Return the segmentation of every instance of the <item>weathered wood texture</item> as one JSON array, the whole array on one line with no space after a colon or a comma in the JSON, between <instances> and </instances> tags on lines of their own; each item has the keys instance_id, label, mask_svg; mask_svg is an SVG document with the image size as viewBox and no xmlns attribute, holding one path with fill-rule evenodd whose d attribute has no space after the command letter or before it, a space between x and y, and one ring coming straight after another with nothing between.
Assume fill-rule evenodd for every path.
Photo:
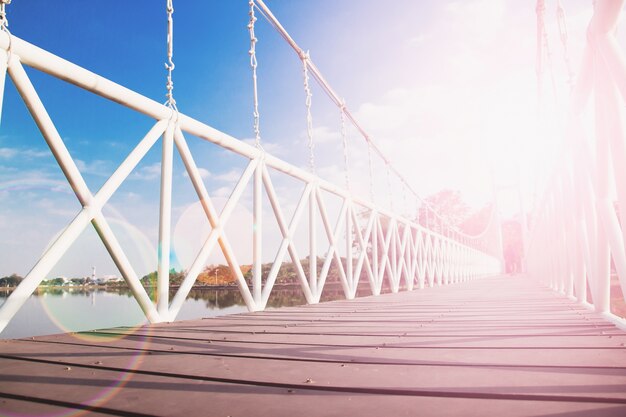
<instances>
[{"instance_id":1,"label":"weathered wood texture","mask_svg":"<svg viewBox=\"0 0 626 417\"><path fill-rule=\"evenodd\" d=\"M267 416L458 416L532 416L626 416L626 333L569 300L520 276L486 279L444 287L247 314L134 328L126 328L0 342L0 415L63 415L85 409L100 415Z\"/></svg>"}]
</instances>

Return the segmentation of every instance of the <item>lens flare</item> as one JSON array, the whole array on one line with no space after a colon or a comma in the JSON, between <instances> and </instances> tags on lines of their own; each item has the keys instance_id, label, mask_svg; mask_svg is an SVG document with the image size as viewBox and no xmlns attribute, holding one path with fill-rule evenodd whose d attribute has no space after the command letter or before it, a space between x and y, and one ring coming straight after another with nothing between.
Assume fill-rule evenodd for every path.
<instances>
[{"instance_id":1,"label":"lens flare","mask_svg":"<svg viewBox=\"0 0 626 417\"><path fill-rule=\"evenodd\" d=\"M145 317L138 305L133 309L124 310L119 306L114 306L116 294L109 298L106 291L99 291L93 288L80 286L69 286L69 288L56 288L42 289L43 293L39 298L47 315L57 326L62 332L71 332L79 330L91 330L84 328L84 314L91 314L96 327L129 326L135 326L145 323ZM131 264L139 277L153 269L156 264L156 252L145 235L136 227L123 220L111 217L108 222ZM103 244L94 233L83 233L74 244L68 253L54 269L51 274L59 273L68 268L76 269L76 262L84 263L85 268L91 270L89 265L102 265L109 257L104 248ZM64 305L63 299L68 293L85 292L85 298L80 301L80 307L70 310ZM131 293L126 286L121 285L106 288L131 297ZM79 339L90 340L84 333L78 333L74 336Z\"/></svg>"}]
</instances>

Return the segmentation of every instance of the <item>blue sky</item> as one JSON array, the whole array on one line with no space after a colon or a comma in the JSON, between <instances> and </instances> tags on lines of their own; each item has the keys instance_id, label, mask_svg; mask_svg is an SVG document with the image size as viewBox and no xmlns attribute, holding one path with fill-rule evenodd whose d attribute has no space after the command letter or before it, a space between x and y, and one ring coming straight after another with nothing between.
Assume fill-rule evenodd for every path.
<instances>
[{"instance_id":1,"label":"blue sky","mask_svg":"<svg viewBox=\"0 0 626 417\"><path fill-rule=\"evenodd\" d=\"M491 197L490 164L512 165L509 154L536 154L538 148L550 149L550 145L526 140L534 133L534 2L497 0L364 2L355 0L267 0L268 5L297 42L307 50L325 76L416 189L425 195L446 187L460 189L472 205L481 206ZM166 18L165 1L139 0L118 3L103 0L53 2L41 0L15 1L7 8L11 30L14 35L156 100L165 101ZM248 1L175 1L174 91L180 111L242 140L250 141L252 130L252 90L249 64ZM0 276L14 272L25 274L55 235L80 209L12 84L7 81L0 133ZM26 70L92 191L96 191L153 123L149 119L35 70ZM261 15L257 24L261 129L265 149L296 165L307 167L305 107L300 61ZM104 211L137 261L140 274L155 269L153 255L157 229L160 150L156 146L119 190ZM314 85L313 106L318 172L323 178L342 183L343 175L338 112ZM217 205L228 195L245 161L214 146L190 138L190 144ZM117 274L90 230L53 272L62 275L85 275L95 263L102 273ZM194 195L178 159L175 164L175 226L189 229ZM367 196L366 149L353 130L349 130L351 151L351 171L355 192ZM587 1L567 3L574 63L581 49L585 25L592 11ZM564 71L553 23L549 20L555 57L555 68L561 88ZM384 170L377 164L377 191L382 205L390 204L384 196ZM286 179L276 185L285 189L285 209L294 204ZM502 178L506 182L512 174L503 167ZM535 159L522 169L534 171Z\"/></svg>"}]
</instances>

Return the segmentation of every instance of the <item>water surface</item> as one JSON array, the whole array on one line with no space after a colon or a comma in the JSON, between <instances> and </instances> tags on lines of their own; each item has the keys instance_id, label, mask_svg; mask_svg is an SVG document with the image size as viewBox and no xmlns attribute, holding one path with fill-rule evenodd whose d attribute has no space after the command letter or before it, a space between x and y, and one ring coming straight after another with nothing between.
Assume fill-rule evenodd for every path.
<instances>
[{"instance_id":1,"label":"water surface","mask_svg":"<svg viewBox=\"0 0 626 417\"><path fill-rule=\"evenodd\" d=\"M11 339L69 332L74 332L122 326L137 326L147 322L138 304L128 289L104 290L81 288L49 288L33 294L0 335L0 339ZM238 289L208 289L193 289L189 295L176 319L177 321L248 312ZM274 288L268 304L269 308L307 304L300 289L296 287L285 289ZM323 301L343 298L343 292L338 289L326 289L323 296ZM0 290L0 306L5 302L9 292Z\"/></svg>"}]
</instances>

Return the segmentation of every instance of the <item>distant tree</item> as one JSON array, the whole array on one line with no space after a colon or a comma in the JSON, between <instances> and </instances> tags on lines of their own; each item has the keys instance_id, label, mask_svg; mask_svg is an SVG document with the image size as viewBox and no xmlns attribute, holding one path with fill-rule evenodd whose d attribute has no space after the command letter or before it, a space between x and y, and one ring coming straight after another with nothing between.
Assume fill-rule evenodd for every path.
<instances>
[{"instance_id":1,"label":"distant tree","mask_svg":"<svg viewBox=\"0 0 626 417\"><path fill-rule=\"evenodd\" d=\"M447 224L456 227L460 226L471 214L472 210L462 198L460 191L447 189L444 189L425 198L423 203L418 212L418 222L423 226L438 232L442 232L441 218Z\"/></svg>"},{"instance_id":2,"label":"distant tree","mask_svg":"<svg viewBox=\"0 0 626 417\"><path fill-rule=\"evenodd\" d=\"M59 286L64 285L65 281L63 278L59 277L47 281L48 285L56 286Z\"/></svg>"},{"instance_id":3,"label":"distant tree","mask_svg":"<svg viewBox=\"0 0 626 417\"><path fill-rule=\"evenodd\" d=\"M186 275L185 271L177 271L173 268L169 271L170 284L179 285L182 281ZM157 270L144 275L141 279L141 281L144 286L154 286L157 284L158 274Z\"/></svg>"},{"instance_id":4,"label":"distant tree","mask_svg":"<svg viewBox=\"0 0 626 417\"><path fill-rule=\"evenodd\" d=\"M141 279L141 281L144 286L148 285L146 286L156 285L158 274L157 270L144 275Z\"/></svg>"},{"instance_id":5,"label":"distant tree","mask_svg":"<svg viewBox=\"0 0 626 417\"><path fill-rule=\"evenodd\" d=\"M184 279L186 275L186 271L180 270L182 271L176 271L175 269L171 269L170 272L169 276L170 280L170 284L176 285L180 285Z\"/></svg>"},{"instance_id":6,"label":"distant tree","mask_svg":"<svg viewBox=\"0 0 626 417\"><path fill-rule=\"evenodd\" d=\"M204 285L228 285L235 282L235 278L231 273L229 265L219 264L205 266L204 270L197 276L197 284ZM242 265L241 270L245 278L249 275L251 275L250 266Z\"/></svg>"},{"instance_id":7,"label":"distant tree","mask_svg":"<svg viewBox=\"0 0 626 417\"><path fill-rule=\"evenodd\" d=\"M488 225L492 217L493 204L488 204L482 208L472 214L460 224L460 230L469 235L477 235L484 231Z\"/></svg>"},{"instance_id":8,"label":"distant tree","mask_svg":"<svg viewBox=\"0 0 626 417\"><path fill-rule=\"evenodd\" d=\"M15 273L14 273L9 276L7 276L0 278L0 286L7 287L13 287L19 285L19 284L23 279L24 278L19 275Z\"/></svg>"},{"instance_id":9,"label":"distant tree","mask_svg":"<svg viewBox=\"0 0 626 417\"><path fill-rule=\"evenodd\" d=\"M292 262L288 261L284 261L281 265L276 276L275 284L280 285L299 284L297 266ZM339 282L339 270L334 259L329 268L326 279L326 283L330 283ZM241 267L244 278L249 286L252 285L253 271L250 265L245 265ZM265 285L272 267L274 263L264 263L262 266L262 284ZM305 275L308 280L309 274L309 257L299 260ZM325 257L316 257L317 269L318 277L323 268L325 261ZM342 257L341 259L343 267L346 268L346 259ZM352 262L356 264L356 258ZM210 283L215 282L211 280Z\"/></svg>"}]
</instances>

